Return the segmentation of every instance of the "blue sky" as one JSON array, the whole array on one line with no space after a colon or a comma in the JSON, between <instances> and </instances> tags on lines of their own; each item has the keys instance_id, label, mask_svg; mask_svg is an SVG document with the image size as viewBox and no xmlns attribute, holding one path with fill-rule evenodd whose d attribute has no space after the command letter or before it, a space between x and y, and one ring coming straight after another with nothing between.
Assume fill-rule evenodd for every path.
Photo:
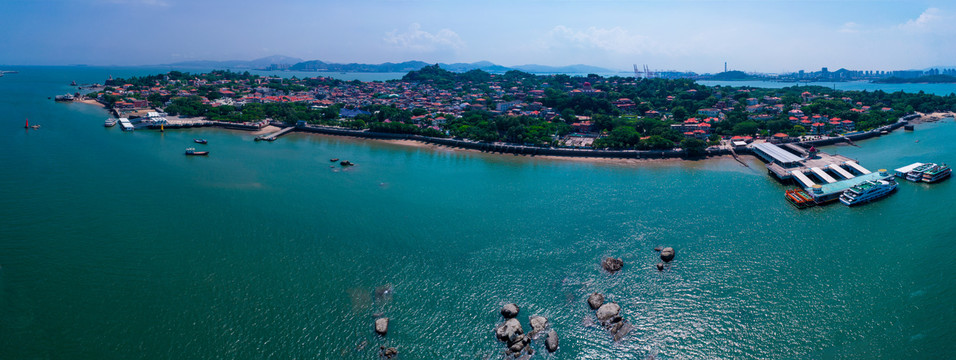
<instances>
[{"instance_id":1,"label":"blue sky","mask_svg":"<svg viewBox=\"0 0 956 360\"><path fill-rule=\"evenodd\" d=\"M192 60L247 60L276 54L323 61L372 63L418 60L430 62L471 62L485 60L504 65L538 64L553 65L588 64L626 71L633 64L647 64L650 68L702 72L722 72L724 60L736 70L770 72L848 68L886 70L956 65L956 4L951 1L811 1L659 0L637 1L583 0L485 1L412 0L334 1L274 0L1 0L0 5L0 64L33 65L88 64L93 65L146 65Z\"/></svg>"}]
</instances>

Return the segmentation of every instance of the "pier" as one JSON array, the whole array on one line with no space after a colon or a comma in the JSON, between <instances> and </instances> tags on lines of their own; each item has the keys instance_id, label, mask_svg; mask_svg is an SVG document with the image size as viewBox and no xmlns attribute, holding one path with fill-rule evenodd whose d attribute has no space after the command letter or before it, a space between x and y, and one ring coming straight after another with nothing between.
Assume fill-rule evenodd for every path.
<instances>
[{"instance_id":1,"label":"pier","mask_svg":"<svg viewBox=\"0 0 956 360\"><path fill-rule=\"evenodd\" d=\"M787 144L781 147L770 143L761 143L753 146L753 150L756 155L768 162L767 167L770 174L782 181L792 180L801 185L816 203L824 203L836 200L842 192L851 187L870 180L879 180L893 176L884 170L877 172L872 172L860 165L854 160L843 156L816 151L815 147L805 148L797 144Z\"/></svg>"},{"instance_id":2,"label":"pier","mask_svg":"<svg viewBox=\"0 0 956 360\"><path fill-rule=\"evenodd\" d=\"M259 136L254 140L258 141L262 140L269 141L275 141L279 137L288 133L296 129L296 127L292 127L290 126L273 133Z\"/></svg>"}]
</instances>

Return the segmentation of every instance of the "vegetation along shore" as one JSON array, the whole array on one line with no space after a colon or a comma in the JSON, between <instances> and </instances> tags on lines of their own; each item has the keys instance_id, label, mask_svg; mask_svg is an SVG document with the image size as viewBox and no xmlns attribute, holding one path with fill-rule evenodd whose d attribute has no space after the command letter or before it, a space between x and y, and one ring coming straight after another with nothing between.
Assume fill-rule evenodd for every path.
<instances>
[{"instance_id":1,"label":"vegetation along shore","mask_svg":"<svg viewBox=\"0 0 956 360\"><path fill-rule=\"evenodd\" d=\"M940 96L922 93L843 91L822 87L794 87L771 89L701 85L686 79L667 79L554 75L537 75L516 71L496 75L479 70L457 73L431 66L407 73L402 79L379 82L344 81L322 77L288 79L227 71L193 74L176 71L156 75L107 80L101 90L90 92L77 100L102 104L121 117L171 116L206 119L205 125L234 125L259 129L265 125L296 126L297 130L369 138L422 141L441 145L520 154L587 157L658 158L727 155L753 141L786 142L868 137L897 127L892 125L903 119L919 120L919 113L951 114L956 108L956 95Z\"/></svg>"}]
</instances>

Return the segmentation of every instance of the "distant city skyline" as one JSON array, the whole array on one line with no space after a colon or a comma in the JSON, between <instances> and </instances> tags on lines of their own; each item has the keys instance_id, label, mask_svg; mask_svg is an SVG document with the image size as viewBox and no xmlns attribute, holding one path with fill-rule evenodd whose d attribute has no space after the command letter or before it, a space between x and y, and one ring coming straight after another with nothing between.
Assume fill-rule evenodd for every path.
<instances>
[{"instance_id":1,"label":"distant city skyline","mask_svg":"<svg viewBox=\"0 0 956 360\"><path fill-rule=\"evenodd\" d=\"M149 65L198 60L249 60L274 55L341 63L379 63L418 60L431 63L446 63L487 61L506 66L533 64L556 66L583 64L623 71L646 64L650 69L718 73L727 61L729 70L769 73L847 69L856 70L902 70L954 66L956 47L950 45L956 33L956 4L943 1L631 1L525 1L449 2L429 0L379 0L354 2L292 0L269 2L242 0L230 1L142 0L7 0L0 3L0 11L6 15L0 31L11 36L0 37L0 65Z\"/></svg>"}]
</instances>

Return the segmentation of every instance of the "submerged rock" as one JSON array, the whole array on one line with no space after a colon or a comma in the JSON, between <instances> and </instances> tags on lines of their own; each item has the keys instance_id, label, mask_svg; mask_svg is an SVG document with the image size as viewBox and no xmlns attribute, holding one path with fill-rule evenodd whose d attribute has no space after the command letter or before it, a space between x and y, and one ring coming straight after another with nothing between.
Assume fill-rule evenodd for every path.
<instances>
[{"instance_id":1,"label":"submerged rock","mask_svg":"<svg viewBox=\"0 0 956 360\"><path fill-rule=\"evenodd\" d=\"M602 267L607 271L613 273L618 271L622 269L623 265L622 259L608 257L603 259L602 263Z\"/></svg>"},{"instance_id":2,"label":"submerged rock","mask_svg":"<svg viewBox=\"0 0 956 360\"><path fill-rule=\"evenodd\" d=\"M392 284L387 284L380 286L376 287L374 291L376 300L379 301L386 301L390 300L394 291L394 288Z\"/></svg>"},{"instance_id":3,"label":"submerged rock","mask_svg":"<svg viewBox=\"0 0 956 360\"><path fill-rule=\"evenodd\" d=\"M394 347L384 348L386 347L382 346L380 348L380 357L384 359L390 359L398 355L398 350Z\"/></svg>"},{"instance_id":4,"label":"submerged rock","mask_svg":"<svg viewBox=\"0 0 956 360\"><path fill-rule=\"evenodd\" d=\"M507 304L503 306L500 312L503 317L510 319L510 318L514 318L518 315L519 311L519 309L517 305L513 303L509 304Z\"/></svg>"},{"instance_id":5,"label":"submerged rock","mask_svg":"<svg viewBox=\"0 0 956 360\"><path fill-rule=\"evenodd\" d=\"M556 351L558 346L558 339L556 331L552 329L547 334L547 338L545 341L545 345L547 350L552 353Z\"/></svg>"},{"instance_id":6,"label":"submerged rock","mask_svg":"<svg viewBox=\"0 0 956 360\"><path fill-rule=\"evenodd\" d=\"M523 334L523 330L520 323L517 319L512 318L507 320L496 328L496 336L498 340L506 342L511 342L515 337L517 335Z\"/></svg>"},{"instance_id":7,"label":"submerged rock","mask_svg":"<svg viewBox=\"0 0 956 360\"><path fill-rule=\"evenodd\" d=\"M602 294L595 292L588 297L587 301L592 310L595 310L602 306L604 302L604 297Z\"/></svg>"},{"instance_id":8,"label":"submerged rock","mask_svg":"<svg viewBox=\"0 0 956 360\"><path fill-rule=\"evenodd\" d=\"M662 249L660 256L661 259L665 262L669 262L674 259L675 255L675 253L674 249L670 247L665 247L667 248Z\"/></svg>"},{"instance_id":9,"label":"submerged rock","mask_svg":"<svg viewBox=\"0 0 956 360\"><path fill-rule=\"evenodd\" d=\"M388 328L389 318L387 317L382 317L384 318L380 318L375 321L375 332L381 335L386 335Z\"/></svg>"},{"instance_id":10,"label":"submerged rock","mask_svg":"<svg viewBox=\"0 0 956 360\"><path fill-rule=\"evenodd\" d=\"M598 308L596 314L598 320L604 322L614 317L619 315L621 309L619 305L615 303L607 303Z\"/></svg>"}]
</instances>

